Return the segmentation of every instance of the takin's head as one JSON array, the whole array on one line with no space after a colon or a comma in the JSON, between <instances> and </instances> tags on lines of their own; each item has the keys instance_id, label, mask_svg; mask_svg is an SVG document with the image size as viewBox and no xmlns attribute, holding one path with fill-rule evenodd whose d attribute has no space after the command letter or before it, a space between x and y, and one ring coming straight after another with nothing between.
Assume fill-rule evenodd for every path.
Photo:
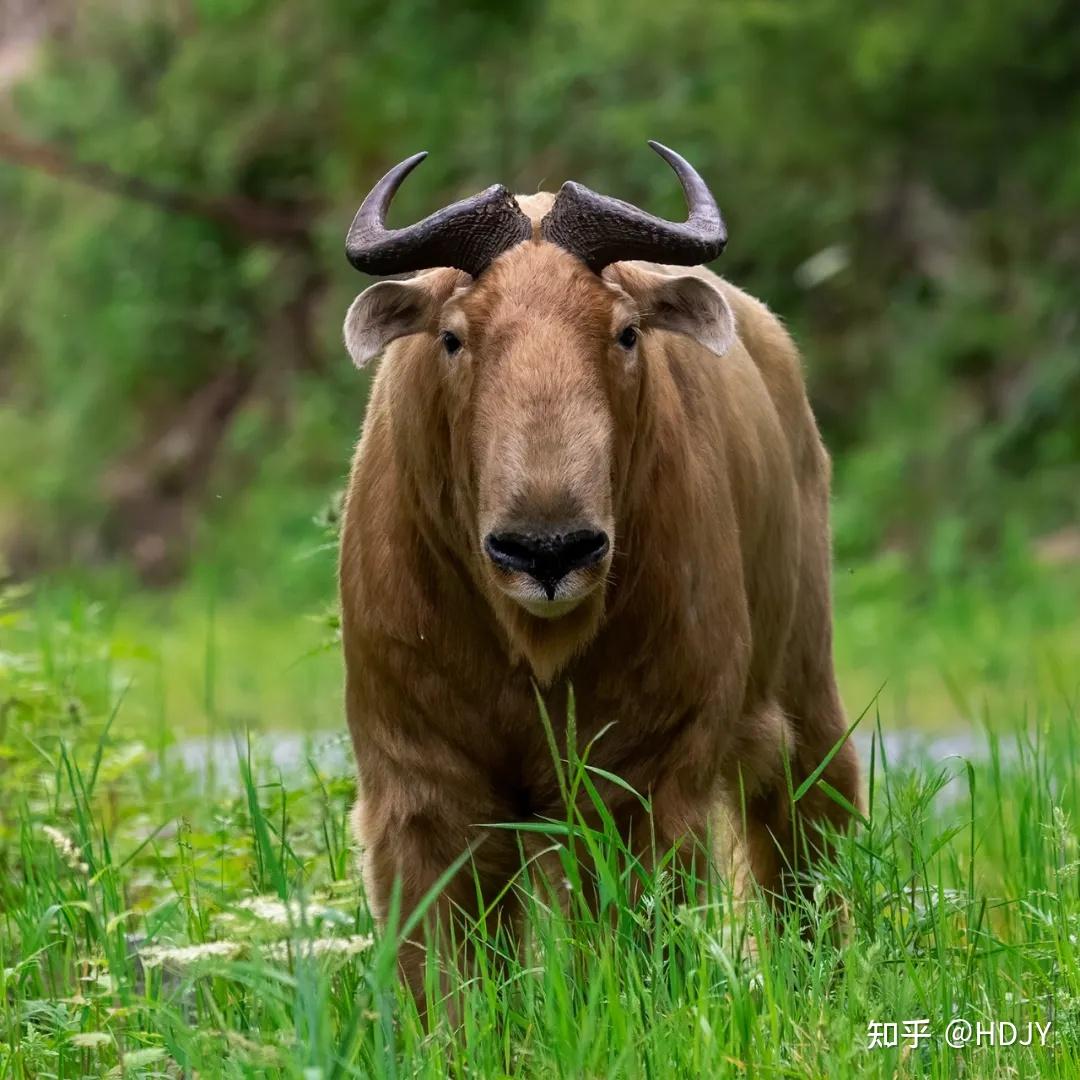
<instances>
[{"instance_id":1,"label":"takin's head","mask_svg":"<svg viewBox=\"0 0 1080 1080\"><path fill-rule=\"evenodd\" d=\"M658 271L627 260L693 265L718 256L727 237L715 202L697 173L675 153L652 143L679 175L691 210L686 224L672 224L568 182L555 199L548 193L516 199L498 185L443 210L404 230L386 230L384 216L397 186L425 155L416 155L390 171L365 200L350 230L346 253L356 268L379 275L444 266L411 278L373 284L354 301L345 320L345 341L355 363L362 366L399 338L412 363L439 374L440 400L454 449L442 461L441 485L455 490L454 506L466 508L467 558L516 650L526 656L543 682L595 633L603 611L606 582L618 539L620 482L630 457L651 331L661 329L686 334L721 355L735 334L732 313L721 293L703 276ZM394 399L394 408L410 409L407 392Z\"/></svg>"}]
</instances>

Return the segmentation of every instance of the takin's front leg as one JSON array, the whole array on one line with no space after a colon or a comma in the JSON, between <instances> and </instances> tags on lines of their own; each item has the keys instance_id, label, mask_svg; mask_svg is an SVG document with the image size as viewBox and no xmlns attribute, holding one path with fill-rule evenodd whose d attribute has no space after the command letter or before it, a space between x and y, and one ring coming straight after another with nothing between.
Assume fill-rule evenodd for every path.
<instances>
[{"instance_id":1,"label":"takin's front leg","mask_svg":"<svg viewBox=\"0 0 1080 1080\"><path fill-rule=\"evenodd\" d=\"M648 874L662 868L669 873L672 897L676 903L695 903L699 900L716 862L718 839L715 833L721 779L717 767L723 736L712 723L696 720L686 726L672 742L647 790L651 813L644 814L639 804L627 804L633 819L630 829L631 850L636 860Z\"/></svg>"},{"instance_id":2,"label":"takin's front leg","mask_svg":"<svg viewBox=\"0 0 1080 1080\"><path fill-rule=\"evenodd\" d=\"M490 808L417 799L421 785L414 785L411 795L400 791L393 800L362 795L354 810L354 829L363 847L361 858L367 897L378 922L385 927L396 895L399 906L395 929L399 932L423 904L424 913L403 940L398 957L399 968L426 1023L430 1022L428 1006L442 1001L452 1022L457 1019L457 987L474 964L473 932L481 918L490 932L499 918L508 917L510 908L501 900L492 911L486 910L499 895L512 871L514 852L503 836L475 827L478 822L494 819ZM460 864L434 896L433 891L454 864Z\"/></svg>"},{"instance_id":3,"label":"takin's front leg","mask_svg":"<svg viewBox=\"0 0 1080 1080\"><path fill-rule=\"evenodd\" d=\"M759 707L746 725L740 753L734 756L728 778L733 820L744 841L748 864L759 886L785 910L793 900L812 898L814 866L831 855L828 830L841 830L850 825L850 814L815 783L796 803L792 797L845 735L843 714L838 701L828 715L818 713L814 727L794 725L775 702ZM820 776L854 806L859 806L858 764L854 746L846 741L834 755ZM805 738L808 728L818 736L813 741Z\"/></svg>"}]
</instances>

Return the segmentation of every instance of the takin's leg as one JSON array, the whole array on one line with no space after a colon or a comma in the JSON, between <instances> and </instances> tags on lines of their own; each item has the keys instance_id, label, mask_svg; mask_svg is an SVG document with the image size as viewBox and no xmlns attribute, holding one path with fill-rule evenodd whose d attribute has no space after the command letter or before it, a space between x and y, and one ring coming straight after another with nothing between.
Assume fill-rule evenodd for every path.
<instances>
[{"instance_id":1,"label":"takin's leg","mask_svg":"<svg viewBox=\"0 0 1080 1080\"><path fill-rule=\"evenodd\" d=\"M646 814L636 800L624 803L623 830L629 838L631 854L647 873L662 865L670 870L674 901L693 903L700 898L711 871L716 868L718 811L723 781L716 768L727 733L717 728L710 713L708 720L700 719L687 725L670 744L648 789L651 814Z\"/></svg>"},{"instance_id":2,"label":"takin's leg","mask_svg":"<svg viewBox=\"0 0 1080 1080\"><path fill-rule=\"evenodd\" d=\"M399 904L397 925L400 929L423 903L429 903L424 915L408 935L399 950L398 966L426 1024L429 988L436 1000L446 1000L446 1010L452 1021L457 1017L455 972L464 975L472 968L476 959L469 932L483 918L485 931L493 932L500 919L514 918L512 904L496 899L518 863L516 851L506 838L472 826L492 815L483 811L456 813L445 807L399 816L388 815L375 805L369 809L362 800L357 802L353 817L354 830L363 844L362 869L369 902L378 921L385 926L396 892ZM465 853L469 855L433 900L427 898L446 871ZM428 962L435 964L439 972L436 984L428 987Z\"/></svg>"},{"instance_id":3,"label":"takin's leg","mask_svg":"<svg viewBox=\"0 0 1080 1080\"><path fill-rule=\"evenodd\" d=\"M730 812L736 831L742 836L748 867L757 883L781 905L812 893L814 864L831 853L821 827L841 830L850 824L850 815L815 784L794 804L792 796L843 736L845 730L842 710L833 714L835 728L820 724L821 742L801 742L797 725L775 705L756 711L758 730L784 730L784 736L771 742L776 754L766 763L763 742L756 743L757 754L745 756L729 774ZM820 776L854 805L859 807L858 766L853 746L849 742L838 750ZM819 723L826 714L816 713Z\"/></svg>"},{"instance_id":4,"label":"takin's leg","mask_svg":"<svg viewBox=\"0 0 1080 1080\"><path fill-rule=\"evenodd\" d=\"M725 776L729 815L734 832L742 841L742 851L736 845L729 853L727 872L735 879L739 893L745 891L747 871L767 893L779 896L784 892L783 876L786 866L792 863L794 854L787 806L789 802L784 762L789 758L793 737L786 718L775 701L750 706L741 718L738 734L729 756Z\"/></svg>"}]
</instances>

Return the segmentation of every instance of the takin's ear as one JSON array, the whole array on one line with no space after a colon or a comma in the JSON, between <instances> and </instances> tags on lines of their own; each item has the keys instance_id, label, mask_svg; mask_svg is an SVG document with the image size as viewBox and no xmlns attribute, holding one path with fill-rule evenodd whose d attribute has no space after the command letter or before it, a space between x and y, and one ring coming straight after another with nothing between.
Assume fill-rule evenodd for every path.
<instances>
[{"instance_id":1,"label":"takin's ear","mask_svg":"<svg viewBox=\"0 0 1080 1080\"><path fill-rule=\"evenodd\" d=\"M724 356L736 338L735 317L730 305L718 287L705 277L694 273L661 272L630 263L621 263L610 267L610 278L631 295L641 313L641 323L647 329L662 329L689 336L719 356Z\"/></svg>"},{"instance_id":2,"label":"takin's ear","mask_svg":"<svg viewBox=\"0 0 1080 1080\"><path fill-rule=\"evenodd\" d=\"M346 347L355 365L362 368L397 338L420 332L428 326L433 315L436 301L429 283L419 277L409 280L380 282L369 287L356 298L348 310L344 325L344 339Z\"/></svg>"}]
</instances>

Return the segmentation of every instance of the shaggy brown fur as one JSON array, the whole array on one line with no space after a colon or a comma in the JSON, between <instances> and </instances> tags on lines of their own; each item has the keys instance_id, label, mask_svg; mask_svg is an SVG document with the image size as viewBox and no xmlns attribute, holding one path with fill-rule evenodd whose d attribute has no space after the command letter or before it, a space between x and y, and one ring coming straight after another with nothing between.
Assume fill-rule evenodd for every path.
<instances>
[{"instance_id":1,"label":"shaggy brown fur","mask_svg":"<svg viewBox=\"0 0 1080 1080\"><path fill-rule=\"evenodd\" d=\"M725 808L740 802L749 862L760 884L779 893L792 886L784 868L800 858L798 834L806 821L844 823L838 806L814 788L799 804L795 821L786 795L785 756L797 786L842 737L846 726L832 671L827 461L805 394L798 353L778 321L762 304L707 271L618 263L600 276L534 234L474 280L455 270L438 270L366 290L349 311L345 339L359 364L389 345L376 378L348 492L340 570L348 720L361 777L355 824L363 844L368 896L382 914L397 878L405 910L415 905L459 854L471 849L474 866L450 880L436 911L477 910L475 873L487 898L496 896L520 865L519 837L480 825L564 814L534 691L540 686L558 738L565 742L567 686L576 693L579 746L612 724L591 750L590 763L615 773L652 799L652 821L642 821L642 804L613 784L605 790L611 810L640 855L702 838ZM482 550L483 536L504 521L591 521L612 536L612 552L601 564L573 575L572 597L548 618L534 613L526 584L497 570ZM857 757L845 744L823 776L852 802L858 803ZM422 940L401 959L408 980L420 990L424 952ZM535 223L551 203L542 195L518 200ZM616 340L627 324L640 327L639 343L629 351ZM448 356L439 334L447 329L464 344Z\"/></svg>"}]
</instances>

